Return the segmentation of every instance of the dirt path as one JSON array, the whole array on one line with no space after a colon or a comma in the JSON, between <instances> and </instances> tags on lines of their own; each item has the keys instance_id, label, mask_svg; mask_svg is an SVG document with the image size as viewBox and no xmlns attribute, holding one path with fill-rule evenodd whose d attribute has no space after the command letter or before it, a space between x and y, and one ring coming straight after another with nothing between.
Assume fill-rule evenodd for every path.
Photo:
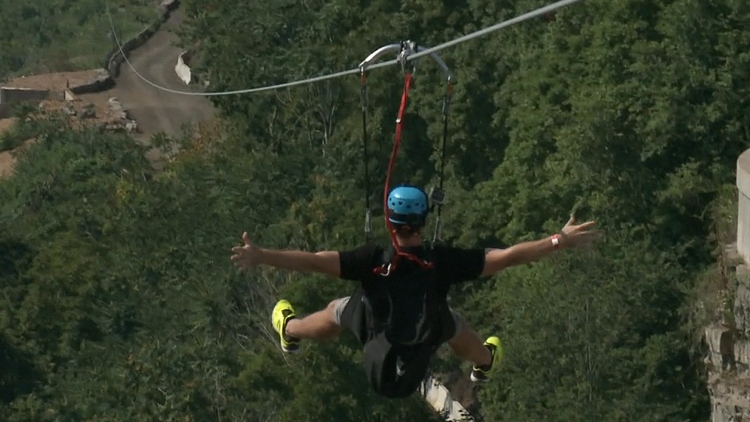
<instances>
[{"instance_id":1,"label":"dirt path","mask_svg":"<svg viewBox=\"0 0 750 422\"><path fill-rule=\"evenodd\" d=\"M180 136L184 126L209 120L213 117L216 111L207 97L173 94L154 87L141 79L127 63L123 63L114 87L106 91L79 95L81 100L106 108L108 99L115 96L131 118L137 122L140 132L131 134L138 141L147 145L154 134L161 132L174 137ZM178 8L153 36L142 46L132 51L128 58L132 65L140 75L157 85L176 90L187 91L192 90L176 76L175 67L181 49L172 45L179 39L172 31L181 25L183 14L182 9ZM81 71L36 75L11 81L4 85L40 89L63 90L67 81L75 85L91 78L91 71ZM11 152L0 152L0 178L10 176L14 160ZM152 148L146 155L157 170L162 169L160 152ZM12 119L0 120L0 130L7 129Z\"/></svg>"},{"instance_id":2,"label":"dirt path","mask_svg":"<svg viewBox=\"0 0 750 422\"><path fill-rule=\"evenodd\" d=\"M140 132L133 135L135 139L146 144L154 133L162 131L171 136L181 135L183 125L209 120L216 112L208 98L199 96L189 96L170 93L156 88L139 78L127 63L123 63L115 87L104 92L83 95L82 99L105 101L110 97L117 97L129 116L137 122ZM168 88L183 91L191 90L177 76L174 69L181 49L172 45L179 39L172 31L180 25L183 15L182 9L178 8L156 33L142 46L132 51L128 59L137 72L153 83ZM151 160L158 159L158 153L152 150L148 155Z\"/></svg>"}]
</instances>

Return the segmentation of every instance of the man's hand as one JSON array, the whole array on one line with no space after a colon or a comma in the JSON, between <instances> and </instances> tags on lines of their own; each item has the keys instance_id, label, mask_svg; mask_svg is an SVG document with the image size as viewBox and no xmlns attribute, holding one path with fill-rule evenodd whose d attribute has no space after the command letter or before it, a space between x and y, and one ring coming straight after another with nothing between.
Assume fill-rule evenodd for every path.
<instances>
[{"instance_id":1,"label":"man's hand","mask_svg":"<svg viewBox=\"0 0 750 422\"><path fill-rule=\"evenodd\" d=\"M490 276L506 268L529 263L545 257L555 250L554 243L550 242L550 236L541 239L520 243L505 249L494 249L486 253L482 276ZM599 233L593 229L595 222L591 221L576 225L576 217L572 215L558 236L559 248L575 247L589 244L598 238Z\"/></svg>"},{"instance_id":2,"label":"man's hand","mask_svg":"<svg viewBox=\"0 0 750 422\"><path fill-rule=\"evenodd\" d=\"M246 232L243 232L242 236L243 246L237 246L232 248L233 255L231 257L232 262L238 267L240 271L245 271L260 264L261 264L261 257L262 253L261 249L251 243Z\"/></svg>"},{"instance_id":3,"label":"man's hand","mask_svg":"<svg viewBox=\"0 0 750 422\"><path fill-rule=\"evenodd\" d=\"M592 230L596 223L593 221L589 221L576 226L576 216L571 214L571 217L563 228L560 234L560 247L564 248L581 246L590 244L598 237L599 233L594 230Z\"/></svg>"},{"instance_id":4,"label":"man's hand","mask_svg":"<svg viewBox=\"0 0 750 422\"><path fill-rule=\"evenodd\" d=\"M340 264L339 251L323 251L314 253L297 250L277 250L260 248L250 242L248 235L245 231L242 235L243 246L232 247L231 261L243 272L261 264L280 269L302 272L318 272L340 278Z\"/></svg>"}]
</instances>

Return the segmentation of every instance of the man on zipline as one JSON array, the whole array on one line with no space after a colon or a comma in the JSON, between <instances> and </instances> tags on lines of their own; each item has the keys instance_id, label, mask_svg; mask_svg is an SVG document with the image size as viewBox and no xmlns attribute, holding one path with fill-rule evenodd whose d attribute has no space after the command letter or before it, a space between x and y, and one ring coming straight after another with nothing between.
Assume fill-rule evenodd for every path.
<instances>
[{"instance_id":1,"label":"man on zipline","mask_svg":"<svg viewBox=\"0 0 750 422\"><path fill-rule=\"evenodd\" d=\"M336 338L345 327L353 332L365 347L365 363L368 377L376 390L390 397L404 397L414 391L426 373L430 358L438 347L447 342L459 359L473 361L472 382L488 382L490 371L501 361L503 354L502 343L498 337L492 336L483 341L459 314L448 306L447 297L450 287L455 284L493 275L506 268L536 261L559 249L588 244L594 239L593 221L577 225L573 215L559 233L539 240L520 243L506 249L465 249L438 245L428 248L423 245L420 231L425 225L429 211L428 196L421 188L403 185L392 190L388 197L388 218L395 232L396 248L385 249L378 245L366 244L353 250L312 252L262 249L251 243L246 232L242 236L244 245L232 248L232 261L242 271L261 265L302 272L317 272L335 277L359 282L359 287L352 296L335 299L324 309L299 319L291 304L281 299L273 309L272 322L279 335L282 351L289 353L298 352L301 339L329 340ZM407 386L394 387L398 377L410 377Z\"/></svg>"}]
</instances>

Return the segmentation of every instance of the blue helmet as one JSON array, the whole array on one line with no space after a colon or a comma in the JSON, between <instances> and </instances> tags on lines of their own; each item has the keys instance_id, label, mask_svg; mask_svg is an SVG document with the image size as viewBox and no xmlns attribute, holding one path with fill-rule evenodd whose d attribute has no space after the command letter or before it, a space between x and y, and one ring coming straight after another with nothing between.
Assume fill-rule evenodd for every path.
<instances>
[{"instance_id":1,"label":"blue helmet","mask_svg":"<svg viewBox=\"0 0 750 422\"><path fill-rule=\"evenodd\" d=\"M414 227L420 227L424 225L427 216L429 212L428 196L423 190L417 187L408 185L402 185L393 189L388 196L389 221L395 224L405 224Z\"/></svg>"}]
</instances>

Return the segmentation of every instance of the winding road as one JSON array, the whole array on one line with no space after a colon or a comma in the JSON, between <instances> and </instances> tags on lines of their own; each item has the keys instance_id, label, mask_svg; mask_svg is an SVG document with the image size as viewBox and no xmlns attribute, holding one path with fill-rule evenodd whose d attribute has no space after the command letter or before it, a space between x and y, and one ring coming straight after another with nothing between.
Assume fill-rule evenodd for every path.
<instances>
[{"instance_id":1,"label":"winding road","mask_svg":"<svg viewBox=\"0 0 750 422\"><path fill-rule=\"evenodd\" d=\"M190 125L211 119L216 111L208 97L174 94L155 88L141 79L128 64L123 62L120 68L120 73L113 88L104 92L89 94L83 96L105 101L110 97L116 97L132 119L137 122L141 133L132 134L135 139L147 145L152 135L161 131L170 136L181 136L183 125ZM159 30L143 45L130 52L128 59L137 72L150 81L158 85L172 89L186 91L190 89L178 77L174 70L179 55L183 50L173 45L179 39L173 31L180 25L183 15L182 8L177 8ZM153 161L157 161L159 157L158 151L152 149L147 156Z\"/></svg>"}]
</instances>

